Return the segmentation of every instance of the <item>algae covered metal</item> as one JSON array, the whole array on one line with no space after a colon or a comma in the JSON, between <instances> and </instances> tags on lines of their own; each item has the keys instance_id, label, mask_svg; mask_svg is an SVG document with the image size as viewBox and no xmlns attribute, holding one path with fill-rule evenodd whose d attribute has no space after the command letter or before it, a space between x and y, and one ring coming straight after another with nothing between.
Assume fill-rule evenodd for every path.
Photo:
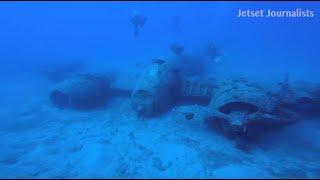
<instances>
[{"instance_id":1,"label":"algae covered metal","mask_svg":"<svg viewBox=\"0 0 320 180\"><path fill-rule=\"evenodd\" d=\"M151 65L146 69L138 80L137 84L132 93L131 100L133 109L141 116L150 117L157 115L163 112L167 111L175 105L179 93L180 83L180 77L178 72L173 65L163 60L159 59L155 59Z\"/></svg>"},{"instance_id":2,"label":"algae covered metal","mask_svg":"<svg viewBox=\"0 0 320 180\"><path fill-rule=\"evenodd\" d=\"M211 115L208 116L205 121L209 126L231 138L237 138L241 137L248 138L255 138L268 130L273 129L292 123L296 120L293 114L283 111L278 105L278 99L271 93L265 90L256 83L248 81L242 77L238 79L235 79L224 81L216 88L214 90L214 94L208 107Z\"/></svg>"},{"instance_id":3,"label":"algae covered metal","mask_svg":"<svg viewBox=\"0 0 320 180\"><path fill-rule=\"evenodd\" d=\"M102 75L82 74L81 75L77 75L62 82L57 84L53 89L50 95L50 99L52 104L60 108L68 108L73 109L86 110L103 106L106 102L106 101L109 96L111 79L107 76Z\"/></svg>"}]
</instances>

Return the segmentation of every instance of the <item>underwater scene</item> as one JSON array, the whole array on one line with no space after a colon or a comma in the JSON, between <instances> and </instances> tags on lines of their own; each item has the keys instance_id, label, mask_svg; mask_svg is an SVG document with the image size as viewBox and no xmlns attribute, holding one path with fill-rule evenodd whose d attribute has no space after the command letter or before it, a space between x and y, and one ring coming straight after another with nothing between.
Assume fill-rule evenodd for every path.
<instances>
[{"instance_id":1,"label":"underwater scene","mask_svg":"<svg viewBox=\"0 0 320 180\"><path fill-rule=\"evenodd\" d=\"M64 2L0 2L0 83L0 178L320 178L320 173L320 17L320 2L165 2L88 2L84 1Z\"/></svg>"}]
</instances>

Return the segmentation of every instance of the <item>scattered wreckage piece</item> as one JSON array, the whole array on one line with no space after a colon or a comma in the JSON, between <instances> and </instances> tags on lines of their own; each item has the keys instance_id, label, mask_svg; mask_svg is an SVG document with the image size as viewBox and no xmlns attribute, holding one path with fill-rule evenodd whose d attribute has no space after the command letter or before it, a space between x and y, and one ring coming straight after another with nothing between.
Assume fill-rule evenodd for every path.
<instances>
[{"instance_id":1,"label":"scattered wreckage piece","mask_svg":"<svg viewBox=\"0 0 320 180\"><path fill-rule=\"evenodd\" d=\"M297 120L294 113L287 112L278 107L278 103L277 98L270 93L266 91L256 83L250 82L243 78L228 80L221 83L218 87L214 89L214 94L208 107L211 114L204 120L210 127L223 134L227 137L233 139L242 139L251 140L258 137L267 131L277 129L286 125L293 123Z\"/></svg>"},{"instance_id":2,"label":"scattered wreckage piece","mask_svg":"<svg viewBox=\"0 0 320 180\"><path fill-rule=\"evenodd\" d=\"M178 96L180 91L180 77L178 72L173 65L161 59L155 59L152 63L144 72L139 79L132 93L131 98L131 103L133 108L140 116L147 117L152 117L160 114L167 111L175 105Z\"/></svg>"},{"instance_id":3,"label":"scattered wreckage piece","mask_svg":"<svg viewBox=\"0 0 320 180\"><path fill-rule=\"evenodd\" d=\"M288 80L284 80L286 81L279 83L280 88L281 89L277 91L276 96L277 94L279 101L280 99L280 104L282 108L290 110L296 112L298 116L309 117L319 117L320 115L320 84L312 83L304 81L300 81L290 82Z\"/></svg>"},{"instance_id":4,"label":"scattered wreckage piece","mask_svg":"<svg viewBox=\"0 0 320 180\"><path fill-rule=\"evenodd\" d=\"M102 107L106 102L109 96L110 90L111 79L109 76L101 75L83 74L79 74L62 82L57 84L50 94L50 99L53 105L60 108L65 108L83 110L87 110Z\"/></svg>"},{"instance_id":5,"label":"scattered wreckage piece","mask_svg":"<svg viewBox=\"0 0 320 180\"><path fill-rule=\"evenodd\" d=\"M182 81L181 90L179 101L179 103L184 104L190 104L208 105L210 101L213 94L214 82L210 79L205 79L197 77L184 77Z\"/></svg>"}]
</instances>

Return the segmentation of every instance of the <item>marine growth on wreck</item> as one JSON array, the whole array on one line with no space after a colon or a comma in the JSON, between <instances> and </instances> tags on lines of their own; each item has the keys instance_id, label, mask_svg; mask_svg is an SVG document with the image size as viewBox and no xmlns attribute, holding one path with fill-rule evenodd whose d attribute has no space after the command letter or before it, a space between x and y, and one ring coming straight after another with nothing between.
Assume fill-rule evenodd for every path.
<instances>
[{"instance_id":1,"label":"marine growth on wreck","mask_svg":"<svg viewBox=\"0 0 320 180\"><path fill-rule=\"evenodd\" d=\"M235 17L239 9L266 9L293 8L293 3L284 2L279 5L273 2L266 3L208 2L111 2L105 3L91 2L81 3L77 2L63 3L54 2L42 3L7 2L0 5L0 56L1 60L0 117L0 178L199 178L320 178L320 84L318 43L320 26L316 18L273 18ZM320 3L301 3L294 4L301 11L320 9Z\"/></svg>"}]
</instances>

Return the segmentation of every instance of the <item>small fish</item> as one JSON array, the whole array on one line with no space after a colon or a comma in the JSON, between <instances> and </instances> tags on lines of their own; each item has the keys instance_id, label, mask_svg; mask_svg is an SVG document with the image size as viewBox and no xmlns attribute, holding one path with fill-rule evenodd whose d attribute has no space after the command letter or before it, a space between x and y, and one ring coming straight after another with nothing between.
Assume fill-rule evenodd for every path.
<instances>
[{"instance_id":1,"label":"small fish","mask_svg":"<svg viewBox=\"0 0 320 180\"><path fill-rule=\"evenodd\" d=\"M160 59L153 59L152 62L153 63L161 65L165 63L167 61Z\"/></svg>"},{"instance_id":2,"label":"small fish","mask_svg":"<svg viewBox=\"0 0 320 180\"><path fill-rule=\"evenodd\" d=\"M192 113L184 113L185 117L186 120L190 120L194 118L194 114Z\"/></svg>"},{"instance_id":3,"label":"small fish","mask_svg":"<svg viewBox=\"0 0 320 180\"><path fill-rule=\"evenodd\" d=\"M153 98L153 97L150 93L149 91L145 90L136 90L138 91L134 92L134 97L141 100L146 101L147 101Z\"/></svg>"},{"instance_id":4,"label":"small fish","mask_svg":"<svg viewBox=\"0 0 320 180\"><path fill-rule=\"evenodd\" d=\"M173 53L177 55L181 55L182 54L184 50L184 46L183 46L179 44L175 43L173 44L172 44L170 48Z\"/></svg>"}]
</instances>

